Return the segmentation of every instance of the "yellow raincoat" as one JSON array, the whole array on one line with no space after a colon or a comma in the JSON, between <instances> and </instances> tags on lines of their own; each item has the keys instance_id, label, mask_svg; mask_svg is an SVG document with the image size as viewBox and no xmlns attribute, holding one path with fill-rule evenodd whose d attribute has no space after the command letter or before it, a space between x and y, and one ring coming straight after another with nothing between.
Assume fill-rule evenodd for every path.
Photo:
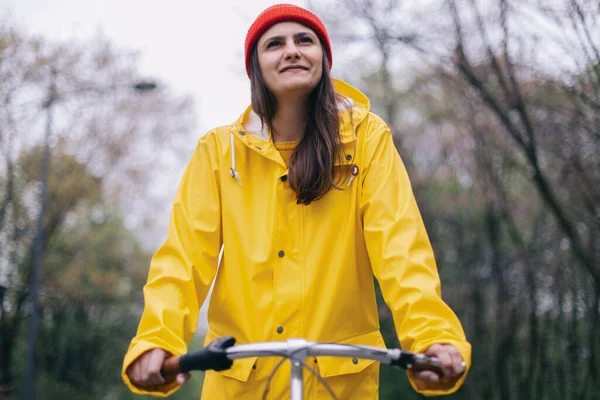
<instances>
[{"instance_id":1,"label":"yellow raincoat","mask_svg":"<svg viewBox=\"0 0 600 400\"><path fill-rule=\"evenodd\" d=\"M222 335L234 335L238 344L299 338L315 341L335 342L385 347L379 328L373 274L379 282L385 299L392 310L398 337L403 349L421 353L433 343L450 343L458 349L469 367L471 350L457 317L440 297L440 284L433 253L403 164L393 144L391 132L380 118L369 112L369 100L355 88L336 79L335 89L352 103L353 112L341 111L341 134L346 158L336 163L342 177L354 163L360 169L356 178L342 182L342 190L333 189L322 198L306 206L297 204L295 194L289 187L286 164L249 107L234 124L213 130L201 137L182 179L173 205L168 237L152 259L147 283L144 289L145 307L138 331L124 359L123 379L134 393L149 393L132 385L125 373L128 366L145 351L158 346L176 355L184 353L197 325L198 313L213 282L214 287L209 306L207 343ZM235 360L232 368L221 372L207 371L201 398L211 400L260 399L267 379L278 358ZM340 399L368 400L378 398L379 364L372 361L325 357L316 357L307 361L326 379ZM274 377L268 399L289 398L290 365L284 365ZM410 382L416 390L426 395L450 393L460 388L466 374L455 384L428 384L415 380L409 371ZM327 391L311 374L305 372L305 398L310 399L329 399ZM178 388L168 384L151 394L168 395ZM224 254L219 266L218 260L222 245Z\"/></svg>"}]
</instances>

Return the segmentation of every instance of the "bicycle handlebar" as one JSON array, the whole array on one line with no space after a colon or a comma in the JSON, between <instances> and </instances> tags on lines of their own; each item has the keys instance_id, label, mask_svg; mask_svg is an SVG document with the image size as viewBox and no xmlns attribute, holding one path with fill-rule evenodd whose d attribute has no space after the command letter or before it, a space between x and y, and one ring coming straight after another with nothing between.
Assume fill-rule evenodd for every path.
<instances>
[{"instance_id":1,"label":"bicycle handlebar","mask_svg":"<svg viewBox=\"0 0 600 400\"><path fill-rule=\"evenodd\" d=\"M400 349L389 349L358 345L312 342L301 339L291 339L286 341L254 343L234 346L225 349L225 354L216 354L205 348L180 356L171 357L165 360L161 372L167 381L173 380L178 373L196 370L204 370L211 369L212 360L216 357L226 357L231 360L253 357L284 357L292 359L303 359L309 356L323 356L354 357L373 360L405 369L410 369L416 372L428 370L433 372L441 377L444 375L438 359L434 357L429 357L423 354L404 351Z\"/></svg>"}]
</instances>

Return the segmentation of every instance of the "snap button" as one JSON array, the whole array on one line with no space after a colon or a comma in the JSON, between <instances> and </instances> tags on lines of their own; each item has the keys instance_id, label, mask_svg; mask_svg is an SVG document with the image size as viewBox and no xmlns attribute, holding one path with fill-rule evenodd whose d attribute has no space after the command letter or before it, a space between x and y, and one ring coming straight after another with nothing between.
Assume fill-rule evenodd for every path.
<instances>
[{"instance_id":1,"label":"snap button","mask_svg":"<svg viewBox=\"0 0 600 400\"><path fill-rule=\"evenodd\" d=\"M352 363L356 365L357 363L358 365L358 359L357 357L353 357L352 359Z\"/></svg>"},{"instance_id":2,"label":"snap button","mask_svg":"<svg viewBox=\"0 0 600 400\"><path fill-rule=\"evenodd\" d=\"M284 257L285 253L283 250L281 250L278 252L278 256L281 258Z\"/></svg>"},{"instance_id":3,"label":"snap button","mask_svg":"<svg viewBox=\"0 0 600 400\"><path fill-rule=\"evenodd\" d=\"M286 182L288 177L286 176L288 175L283 175L285 176L281 176L280 179L282 182Z\"/></svg>"},{"instance_id":4,"label":"snap button","mask_svg":"<svg viewBox=\"0 0 600 400\"><path fill-rule=\"evenodd\" d=\"M245 135L245 132L242 130L241 129L238 133L241 135Z\"/></svg>"},{"instance_id":5,"label":"snap button","mask_svg":"<svg viewBox=\"0 0 600 400\"><path fill-rule=\"evenodd\" d=\"M278 326L277 329L277 333L280 334L283 332L283 328L282 326Z\"/></svg>"},{"instance_id":6,"label":"snap button","mask_svg":"<svg viewBox=\"0 0 600 400\"><path fill-rule=\"evenodd\" d=\"M346 154L346 158L348 161L352 160L352 155L348 154L347 156Z\"/></svg>"},{"instance_id":7,"label":"snap button","mask_svg":"<svg viewBox=\"0 0 600 400\"><path fill-rule=\"evenodd\" d=\"M255 369L257 368L256 364L254 364L252 368Z\"/></svg>"}]
</instances>

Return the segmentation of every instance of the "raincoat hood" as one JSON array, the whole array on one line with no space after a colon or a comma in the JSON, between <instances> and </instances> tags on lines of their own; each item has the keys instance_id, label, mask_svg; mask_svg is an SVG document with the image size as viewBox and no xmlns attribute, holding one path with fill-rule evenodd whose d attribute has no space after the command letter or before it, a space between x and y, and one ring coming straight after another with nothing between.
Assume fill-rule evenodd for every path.
<instances>
[{"instance_id":1,"label":"raincoat hood","mask_svg":"<svg viewBox=\"0 0 600 400\"><path fill-rule=\"evenodd\" d=\"M344 100L337 106L340 112L340 123L341 127L340 132L342 144L346 145L350 143L356 145L356 138L355 131L352 127L357 126L368 114L370 110L370 101L362 92L348 84L338 79L333 79L335 91L342 96ZM253 111L252 106L248 106L242 115L232 124L230 129L231 153L231 162L230 175L237 180L241 187L242 181L241 176L236 169L235 147L236 133L247 146L257 146L263 149L251 137L257 138L264 143L270 140L268 127L262 123L260 116ZM265 151L269 152L274 145L268 145ZM348 112L352 109L352 113ZM356 148L352 150L355 152Z\"/></svg>"}]
</instances>

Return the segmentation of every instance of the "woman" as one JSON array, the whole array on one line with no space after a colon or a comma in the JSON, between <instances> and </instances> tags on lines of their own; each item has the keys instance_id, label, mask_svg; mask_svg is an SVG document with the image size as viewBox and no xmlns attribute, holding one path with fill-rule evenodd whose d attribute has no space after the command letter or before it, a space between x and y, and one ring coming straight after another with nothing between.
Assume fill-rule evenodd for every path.
<instances>
[{"instance_id":1,"label":"woman","mask_svg":"<svg viewBox=\"0 0 600 400\"><path fill-rule=\"evenodd\" d=\"M433 372L409 373L410 382L417 391L427 395L448 394L458 389L466 376L462 363L470 364L470 347L456 316L442 300L434 256L404 168L385 123L369 111L369 100L356 89L330 77L332 54L327 30L315 15L299 7L284 4L267 8L250 27L245 44L246 69L251 80L252 105L233 124L207 132L200 140L180 184L173 207L168 238L154 256L145 290L145 307L139 329L124 360L123 379L137 393L170 394L189 378L180 374L175 382L165 382L159 371L165 357L184 353L197 325L197 314L214 280L214 287L208 310L209 329L206 344L224 335L234 336L239 344L301 337L309 340L385 347L379 329L373 275L377 279L393 315L402 348L439 357L446 376L441 380ZM203 399L258 399L277 359L237 359L229 369L206 372ZM313 364L341 399L377 399L379 363L315 356ZM272 399L286 398L289 390L289 368L283 368L275 375L269 394ZM326 388L309 375L305 377L306 398L327 398ZM218 266L219 253L223 245L223 256Z\"/></svg>"}]
</instances>

